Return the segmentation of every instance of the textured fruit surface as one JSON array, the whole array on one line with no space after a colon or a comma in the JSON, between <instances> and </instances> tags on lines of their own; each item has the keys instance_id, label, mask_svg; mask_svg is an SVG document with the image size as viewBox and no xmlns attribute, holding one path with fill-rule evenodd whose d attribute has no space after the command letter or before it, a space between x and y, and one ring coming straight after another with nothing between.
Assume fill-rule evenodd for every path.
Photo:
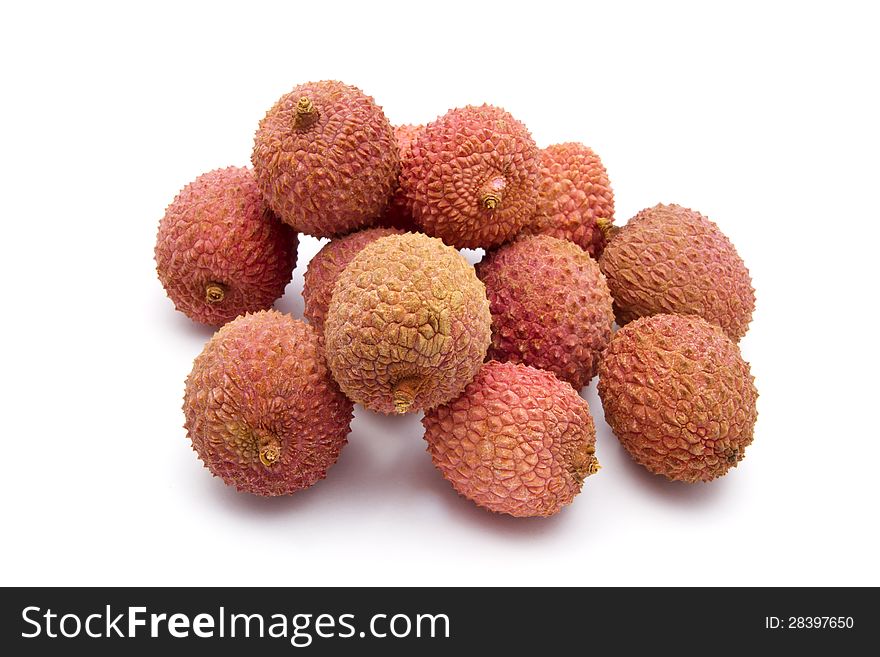
<instances>
[{"instance_id":1,"label":"textured fruit surface","mask_svg":"<svg viewBox=\"0 0 880 657\"><path fill-rule=\"evenodd\" d=\"M732 244L716 225L698 212L676 205L658 205L640 212L613 236L600 260L600 267L605 275L615 303L615 313L619 324L623 325L639 317L662 313L699 315L708 321L722 327L731 339L738 340L746 333L754 310L755 296L748 270Z\"/></svg>"},{"instance_id":2,"label":"textured fruit surface","mask_svg":"<svg viewBox=\"0 0 880 657\"><path fill-rule=\"evenodd\" d=\"M325 341L328 360L335 379L348 397L372 410L385 413L426 410L457 396L478 370L485 356L490 338L491 318L483 284L477 278L473 268L455 249L417 232L384 237L369 244L358 253L339 276L333 291L325 324Z\"/></svg>"},{"instance_id":3,"label":"textured fruit surface","mask_svg":"<svg viewBox=\"0 0 880 657\"><path fill-rule=\"evenodd\" d=\"M398 184L387 210L378 221L378 225L402 229L408 231L419 231L413 220L412 214L407 204L405 195ZM395 136L397 140L401 166L408 156L410 145L417 135L424 129L424 125L403 124L394 128Z\"/></svg>"},{"instance_id":4,"label":"textured fruit surface","mask_svg":"<svg viewBox=\"0 0 880 657\"><path fill-rule=\"evenodd\" d=\"M328 468L335 463L347 439L353 406L333 382L321 351L317 333L307 324L275 310L241 316L219 330L196 359L187 381L184 401L185 425L196 453L211 472L239 490L266 496L283 495L308 487L324 477Z\"/></svg>"},{"instance_id":5,"label":"textured fruit surface","mask_svg":"<svg viewBox=\"0 0 880 657\"><path fill-rule=\"evenodd\" d=\"M304 315L319 332L323 333L323 327L334 285L339 275L357 254L368 244L382 237L403 232L389 228L371 228L329 241L309 262L304 278L303 292L304 302Z\"/></svg>"},{"instance_id":6,"label":"textured fruit surface","mask_svg":"<svg viewBox=\"0 0 880 657\"><path fill-rule=\"evenodd\" d=\"M154 253L159 279L177 308L193 320L211 325L221 325L241 314L269 308L282 295L295 267L298 241L296 233L277 219L263 202L252 171L246 168L230 167L203 174L183 189L168 208L160 223Z\"/></svg>"},{"instance_id":7,"label":"textured fruit surface","mask_svg":"<svg viewBox=\"0 0 880 657\"><path fill-rule=\"evenodd\" d=\"M574 242L597 259L605 247L605 235L596 223L599 218L611 223L614 218L614 198L607 172L600 159L593 150L579 143L564 143L551 146L540 151L539 199L535 219L525 230L530 233L545 234Z\"/></svg>"},{"instance_id":8,"label":"textured fruit surface","mask_svg":"<svg viewBox=\"0 0 880 657\"><path fill-rule=\"evenodd\" d=\"M598 390L608 423L624 447L636 461L654 473L685 482L709 481L723 475L744 457L744 450L752 441L757 414L756 407L757 393L748 363L743 360L738 347L720 328L694 316L655 315L637 320L619 330L612 339L600 365Z\"/></svg>"},{"instance_id":9,"label":"textured fruit surface","mask_svg":"<svg viewBox=\"0 0 880 657\"><path fill-rule=\"evenodd\" d=\"M269 204L279 217L299 231L318 237L332 237L345 234L374 223L387 207L397 182L399 171L398 148L393 129L379 106L359 89L333 80L300 85L284 96L271 108L260 124L256 134L252 160L260 187Z\"/></svg>"},{"instance_id":10,"label":"textured fruit surface","mask_svg":"<svg viewBox=\"0 0 880 657\"><path fill-rule=\"evenodd\" d=\"M519 362L552 372L578 389L586 385L596 373L600 356L611 337L614 318L610 293L597 263L582 249L571 242L544 235L522 237L490 253L476 267L478 276L485 284L492 315L492 341L487 357L502 361Z\"/></svg>"},{"instance_id":11,"label":"textured fruit surface","mask_svg":"<svg viewBox=\"0 0 880 657\"><path fill-rule=\"evenodd\" d=\"M410 151L403 161L400 182L415 221L422 231L458 248L486 248L500 244L512 238L534 217L538 196L538 150L527 128L503 109L484 105L479 107L470 106L452 110L427 126L410 145Z\"/></svg>"},{"instance_id":12,"label":"textured fruit surface","mask_svg":"<svg viewBox=\"0 0 880 657\"><path fill-rule=\"evenodd\" d=\"M587 403L566 383L547 372L523 365L490 361L484 365L459 398L427 413L423 420L426 441L434 463L459 494L492 511L517 516L548 516L557 513L580 492L584 479L599 469L595 454L595 428Z\"/></svg>"}]
</instances>

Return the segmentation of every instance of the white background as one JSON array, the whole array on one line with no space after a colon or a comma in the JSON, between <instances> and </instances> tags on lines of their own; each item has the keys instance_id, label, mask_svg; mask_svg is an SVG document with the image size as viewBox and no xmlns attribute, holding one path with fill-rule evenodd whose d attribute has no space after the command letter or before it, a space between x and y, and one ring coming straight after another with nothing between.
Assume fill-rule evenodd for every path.
<instances>
[{"instance_id":1,"label":"white background","mask_svg":"<svg viewBox=\"0 0 880 657\"><path fill-rule=\"evenodd\" d=\"M878 293L878 20L869 2L692 4L468 3L147 3L137 10L124 3L5 3L0 16L2 175L2 445L0 575L1 584L563 584L878 584ZM182 382L210 332L173 310L155 276L152 250L158 221L178 190L195 176L216 167L248 164L256 123L276 99L299 82L329 78L356 84L378 100L393 123L429 121L451 107L484 101L503 106L528 125L539 145L579 140L595 148L608 168L616 195L618 223L656 202L677 202L705 212L730 236L752 272L759 302L750 331L741 344L761 390L756 438L739 468L710 485L675 485L650 475L631 462L605 425L594 385L584 392L597 419L600 471L573 504L551 520L495 516L458 497L429 461L418 417L386 418L358 409L346 450L325 481L292 497L266 500L233 492L200 466L182 429ZM301 317L302 272L320 243L302 240L296 274L278 308Z\"/></svg>"}]
</instances>

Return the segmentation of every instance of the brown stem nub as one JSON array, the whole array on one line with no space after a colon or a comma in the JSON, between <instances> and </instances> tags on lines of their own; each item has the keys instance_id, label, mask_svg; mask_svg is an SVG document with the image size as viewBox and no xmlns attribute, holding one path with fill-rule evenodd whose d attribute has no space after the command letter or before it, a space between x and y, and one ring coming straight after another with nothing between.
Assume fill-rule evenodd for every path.
<instances>
[{"instance_id":1,"label":"brown stem nub","mask_svg":"<svg viewBox=\"0 0 880 657\"><path fill-rule=\"evenodd\" d=\"M280 445L275 438L271 438L266 444L261 447L259 455L260 460L265 467L270 467L280 459L281 453Z\"/></svg>"},{"instance_id":2,"label":"brown stem nub","mask_svg":"<svg viewBox=\"0 0 880 657\"><path fill-rule=\"evenodd\" d=\"M606 241L610 241L620 229L620 227L613 224L611 219L601 217L596 220L597 226L601 231Z\"/></svg>"},{"instance_id":3,"label":"brown stem nub","mask_svg":"<svg viewBox=\"0 0 880 657\"><path fill-rule=\"evenodd\" d=\"M591 445L577 447L570 455L568 460L570 473L577 482L582 483L585 478L596 473L600 468L598 460L595 456L595 447Z\"/></svg>"},{"instance_id":4,"label":"brown stem nub","mask_svg":"<svg viewBox=\"0 0 880 657\"><path fill-rule=\"evenodd\" d=\"M212 304L222 302L225 296L226 288L221 283L211 282L205 286L205 299L207 303Z\"/></svg>"},{"instance_id":5,"label":"brown stem nub","mask_svg":"<svg viewBox=\"0 0 880 657\"><path fill-rule=\"evenodd\" d=\"M306 96L301 96L297 102L294 120L294 127L299 130L307 128L313 124L318 119L318 112L311 100Z\"/></svg>"},{"instance_id":6,"label":"brown stem nub","mask_svg":"<svg viewBox=\"0 0 880 657\"><path fill-rule=\"evenodd\" d=\"M506 180L502 177L498 176L490 179L483 185L480 191L480 201L483 207L488 210L494 210L501 204L504 191L506 187Z\"/></svg>"},{"instance_id":7,"label":"brown stem nub","mask_svg":"<svg viewBox=\"0 0 880 657\"><path fill-rule=\"evenodd\" d=\"M394 406L396 412L400 414L406 413L410 408L414 402L422 381L419 377L409 377L400 380L393 385L392 392L392 398Z\"/></svg>"}]
</instances>

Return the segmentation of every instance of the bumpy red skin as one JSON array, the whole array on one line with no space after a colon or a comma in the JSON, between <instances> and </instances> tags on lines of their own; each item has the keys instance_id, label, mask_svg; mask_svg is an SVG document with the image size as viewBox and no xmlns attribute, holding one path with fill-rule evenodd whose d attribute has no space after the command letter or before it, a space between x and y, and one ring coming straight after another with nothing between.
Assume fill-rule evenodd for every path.
<instances>
[{"instance_id":1,"label":"bumpy red skin","mask_svg":"<svg viewBox=\"0 0 880 657\"><path fill-rule=\"evenodd\" d=\"M459 395L481 366L490 340L491 318L484 285L477 279L473 268L457 250L418 232L384 237L365 246L352 260L336 280L324 326L324 335L329 365L336 381L349 398L371 410L388 414L401 411L394 404L394 389L403 381L419 380L411 405L402 412L415 412L432 408Z\"/></svg>"},{"instance_id":2,"label":"bumpy red skin","mask_svg":"<svg viewBox=\"0 0 880 657\"><path fill-rule=\"evenodd\" d=\"M278 220L264 203L251 169L230 167L205 173L183 189L168 208L160 224L154 253L159 278L176 308L195 321L215 326L223 324L244 313L267 309L282 295L296 265L298 239L296 233ZM225 289L222 301L212 303L207 300L206 289L209 284L220 284Z\"/></svg>"},{"instance_id":3,"label":"bumpy red skin","mask_svg":"<svg viewBox=\"0 0 880 657\"><path fill-rule=\"evenodd\" d=\"M330 376L315 330L307 324L275 311L244 315L219 330L196 359L191 373L187 379L184 403L185 425L194 449L210 471L238 490L264 496L286 495L308 487L325 477L327 469L335 463L346 441L354 406L340 391ZM260 451L270 443L279 448L279 459L267 467L260 459Z\"/></svg>"},{"instance_id":4,"label":"bumpy red skin","mask_svg":"<svg viewBox=\"0 0 880 657\"><path fill-rule=\"evenodd\" d=\"M398 184L387 209L378 222L379 226L401 229L405 231L419 231L414 221L410 210L407 206L406 198ZM424 129L424 125L403 124L394 128L400 154L401 164L407 158L410 145L417 135Z\"/></svg>"},{"instance_id":5,"label":"bumpy red skin","mask_svg":"<svg viewBox=\"0 0 880 657\"><path fill-rule=\"evenodd\" d=\"M568 385L547 372L522 365L492 361L485 364L459 398L426 414L423 421L428 449L436 466L458 493L490 511L521 517L554 515L580 492L584 478L599 469L595 454L595 428L587 403Z\"/></svg>"},{"instance_id":6,"label":"bumpy red skin","mask_svg":"<svg viewBox=\"0 0 880 657\"><path fill-rule=\"evenodd\" d=\"M552 372L579 390L595 376L601 354L611 337L614 318L611 295L597 264L586 252L571 242L544 235L522 237L490 253L476 267L478 277L485 283L492 316L492 341L487 358L521 363Z\"/></svg>"},{"instance_id":7,"label":"bumpy red skin","mask_svg":"<svg viewBox=\"0 0 880 657\"><path fill-rule=\"evenodd\" d=\"M623 325L639 317L662 313L699 315L708 321L722 327L731 339L738 341L748 330L755 304L755 294L748 270L731 242L714 223L699 213L681 206L660 204L640 212L616 233L599 261L615 303L615 313L619 324Z\"/></svg>"},{"instance_id":8,"label":"bumpy red skin","mask_svg":"<svg viewBox=\"0 0 880 657\"><path fill-rule=\"evenodd\" d=\"M540 151L540 175L538 208L533 222L525 228L524 232L549 235L574 242L596 259L600 256L605 247L606 241L604 234L597 224L597 219L614 220L614 198L607 172L600 159L593 150L579 143L565 143L550 146Z\"/></svg>"},{"instance_id":9,"label":"bumpy red skin","mask_svg":"<svg viewBox=\"0 0 880 657\"><path fill-rule=\"evenodd\" d=\"M279 217L298 231L318 237L336 237L374 224L387 207L399 176L399 154L393 129L379 106L359 89L333 80L300 85L284 96L271 108L260 124L256 134L252 160L259 185L269 204ZM318 118L308 125L296 127L297 103L303 97L310 98Z\"/></svg>"},{"instance_id":10,"label":"bumpy red skin","mask_svg":"<svg viewBox=\"0 0 880 657\"><path fill-rule=\"evenodd\" d=\"M606 420L624 447L636 461L652 472L674 480L691 483L712 480L723 475L743 458L745 448L752 442L757 413L756 407L757 393L748 363L743 360L736 344L719 328L695 316L656 315L637 320L617 331L600 364L598 391L604 407Z\"/></svg>"},{"instance_id":11,"label":"bumpy red skin","mask_svg":"<svg viewBox=\"0 0 880 657\"><path fill-rule=\"evenodd\" d=\"M538 196L538 150L527 128L503 109L487 105L454 109L428 125L411 144L409 154L402 163L400 184L419 230L457 248L487 248L501 244L516 235L534 217ZM494 209L488 209L484 202L485 192L493 188L493 180L501 184L500 200Z\"/></svg>"},{"instance_id":12,"label":"bumpy red skin","mask_svg":"<svg viewBox=\"0 0 880 657\"><path fill-rule=\"evenodd\" d=\"M304 315L322 335L324 322L332 295L333 288L339 275L357 254L368 244L382 237L395 234L400 234L404 231L388 228L371 228L329 241L310 261L304 277L303 293L304 303Z\"/></svg>"}]
</instances>

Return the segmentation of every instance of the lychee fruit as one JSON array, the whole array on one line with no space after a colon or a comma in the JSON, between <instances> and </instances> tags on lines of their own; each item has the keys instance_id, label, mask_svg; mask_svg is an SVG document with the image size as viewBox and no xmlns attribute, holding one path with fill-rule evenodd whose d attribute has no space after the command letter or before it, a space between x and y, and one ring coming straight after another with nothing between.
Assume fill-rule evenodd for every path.
<instances>
[{"instance_id":1,"label":"lychee fruit","mask_svg":"<svg viewBox=\"0 0 880 657\"><path fill-rule=\"evenodd\" d=\"M636 320L619 330L612 339L600 364L598 390L608 424L632 458L653 473L684 482L710 481L725 474L744 457L744 450L752 441L757 414L756 407L757 393L748 363L743 360L738 347L721 329L698 317L660 314Z\"/></svg>"},{"instance_id":2,"label":"lychee fruit","mask_svg":"<svg viewBox=\"0 0 880 657\"><path fill-rule=\"evenodd\" d=\"M378 221L378 225L385 227L397 228L407 231L418 231L418 227L414 223L411 211L407 205L406 198L399 184L395 190L390 203L386 211ZM424 125L403 124L394 128L395 136L397 140L401 165L408 156L410 145L417 135L424 129Z\"/></svg>"},{"instance_id":3,"label":"lychee fruit","mask_svg":"<svg viewBox=\"0 0 880 657\"><path fill-rule=\"evenodd\" d=\"M325 477L327 469L334 464L346 442L354 406L340 391L331 378L314 327L276 311L265 311L239 317L219 330L196 359L187 381L184 402L185 426L197 454L211 472L239 490L265 496L285 495L306 488Z\"/></svg>"},{"instance_id":4,"label":"lychee fruit","mask_svg":"<svg viewBox=\"0 0 880 657\"><path fill-rule=\"evenodd\" d=\"M296 265L298 238L293 230L279 221L264 203L251 169L229 167L204 174L183 188L168 208L160 223L154 253L159 279L177 309L196 321L211 325L221 325L241 314L269 308L283 293Z\"/></svg>"},{"instance_id":5,"label":"lychee fruit","mask_svg":"<svg viewBox=\"0 0 880 657\"><path fill-rule=\"evenodd\" d=\"M580 492L584 479L600 469L595 454L595 428L588 406L569 384L558 380L553 374L524 365L491 361L486 363L457 399L426 413L423 422L428 449L436 466L460 495L491 511L516 516L549 516L557 513Z\"/></svg>"},{"instance_id":6,"label":"lychee fruit","mask_svg":"<svg viewBox=\"0 0 880 657\"><path fill-rule=\"evenodd\" d=\"M324 325L326 350L334 377L349 398L372 410L384 413L400 413L430 409L457 396L480 367L490 340L491 318L484 288L470 264L453 248L420 233L405 233L381 238L365 246L341 272L334 287Z\"/></svg>"},{"instance_id":7,"label":"lychee fruit","mask_svg":"<svg viewBox=\"0 0 880 657\"><path fill-rule=\"evenodd\" d=\"M488 358L519 363L550 371L579 390L595 376L601 354L611 337L614 318L611 295L597 263L582 249L574 243L546 235L522 237L491 252L476 266L477 275L485 285L492 315L492 341L488 353Z\"/></svg>"},{"instance_id":8,"label":"lychee fruit","mask_svg":"<svg viewBox=\"0 0 880 657\"><path fill-rule=\"evenodd\" d=\"M550 146L540 151L539 199L535 218L523 231L534 234L545 234L572 241L597 259L605 247L605 235L597 222L608 224L614 221L614 198L607 172L597 154L591 149L579 143L565 143Z\"/></svg>"},{"instance_id":9,"label":"lychee fruit","mask_svg":"<svg viewBox=\"0 0 880 657\"><path fill-rule=\"evenodd\" d=\"M731 339L738 340L746 333L755 306L755 295L748 270L731 242L714 223L699 213L681 206L660 204L640 212L613 235L600 260L600 266L606 277L614 302L618 324L623 325L639 317L662 313L697 315L723 328Z\"/></svg>"},{"instance_id":10,"label":"lychee fruit","mask_svg":"<svg viewBox=\"0 0 880 657\"><path fill-rule=\"evenodd\" d=\"M387 207L399 175L398 147L392 126L374 100L355 87L335 81L304 83L286 94L270 109L257 130L252 158L258 183L270 206L280 218L298 231L318 237L335 237L374 224Z\"/></svg>"},{"instance_id":11,"label":"lychee fruit","mask_svg":"<svg viewBox=\"0 0 880 657\"><path fill-rule=\"evenodd\" d=\"M390 228L371 228L332 240L323 246L309 262L304 278L303 292L304 304L304 315L322 335L324 322L332 294L333 288L339 275L357 254L368 244L385 236L402 233L403 231Z\"/></svg>"},{"instance_id":12,"label":"lychee fruit","mask_svg":"<svg viewBox=\"0 0 880 657\"><path fill-rule=\"evenodd\" d=\"M400 183L416 223L422 231L458 248L487 248L501 244L515 236L534 216L538 198L538 149L526 127L503 109L487 105L453 109L424 128L410 145L410 151L402 164Z\"/></svg>"}]
</instances>

